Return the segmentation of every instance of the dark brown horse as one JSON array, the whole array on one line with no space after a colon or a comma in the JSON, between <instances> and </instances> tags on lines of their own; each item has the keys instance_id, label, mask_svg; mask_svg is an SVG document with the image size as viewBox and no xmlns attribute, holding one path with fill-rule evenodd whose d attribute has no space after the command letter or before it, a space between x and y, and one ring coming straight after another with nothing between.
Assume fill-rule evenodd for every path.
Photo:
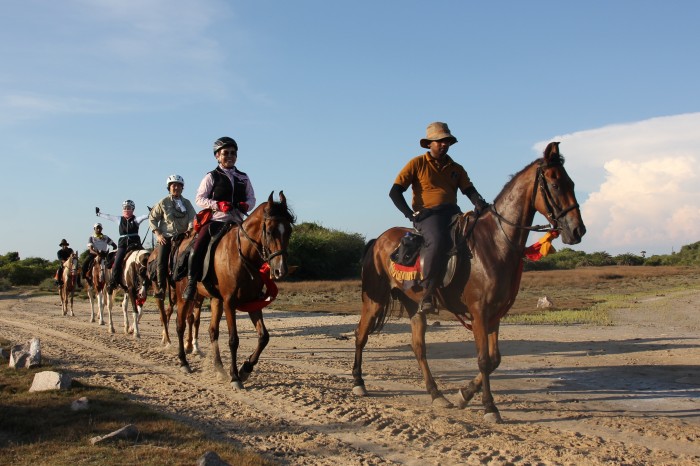
<instances>
[{"instance_id":1,"label":"dark brown horse","mask_svg":"<svg viewBox=\"0 0 700 466\"><path fill-rule=\"evenodd\" d=\"M498 346L499 321L511 307L519 290L524 252L529 231L534 230L542 231L543 227L532 227L535 212L544 215L566 244L578 244L586 231L574 192L574 184L565 170L557 142L548 145L542 158L536 160L512 177L495 200L490 209L477 220L470 216L460 216L459 225L463 235L455 273L451 282L438 291L439 304L462 320L470 320L476 346L479 374L466 386L459 390L462 398L459 408L464 408L477 392L481 391L486 420L500 422L501 418L493 398L490 383L490 374L500 365L501 357ZM436 406L452 407L438 389L427 363L425 339L426 319L423 313L416 313L423 291L404 287L390 272L390 255L408 229L393 227L368 244L363 261L362 278L362 314L355 332L356 342L353 376L354 380L353 393L359 396L367 395L362 376L362 353L370 333L379 331L386 320L392 297L398 299L411 316L412 348L423 374L427 390Z\"/></svg>"},{"instance_id":2,"label":"dark brown horse","mask_svg":"<svg viewBox=\"0 0 700 466\"><path fill-rule=\"evenodd\" d=\"M167 348L171 345L169 333L169 322L177 302L176 285L169 271L166 283L165 295L162 299L155 297L156 304L159 311L161 323L163 327L161 343ZM198 335L200 323L201 308L204 297L198 294L195 300L193 312L189 313L187 317L188 332L188 336L185 348L186 352L191 353L201 353L198 343ZM147 267L154 293L158 290L157 278L157 263L160 249L154 249L149 256ZM179 242L173 245L173 248L179 247L181 243ZM182 290L178 293L182 295Z\"/></svg>"},{"instance_id":3,"label":"dark brown horse","mask_svg":"<svg viewBox=\"0 0 700 466\"><path fill-rule=\"evenodd\" d=\"M258 335L258 346L238 370L237 363L237 352L239 344L235 311L248 304L258 302L267 285L260 271L263 264L269 265L269 277L276 280L284 277L288 274L287 249L295 220L294 214L289 210L284 194L280 190L278 202L274 202L272 192L266 203L260 204L240 226L232 226L222 237L213 251L213 265L209 273L213 274L212 284L208 289L202 282L198 283L198 294L211 298L211 320L209 330L215 370L236 389L242 389L269 340L269 335L263 320L262 308L247 311ZM191 372L186 356L183 339L186 318L193 303L183 301L181 294L186 278L178 282L177 327L179 346L179 357L181 369L186 372ZM223 367L218 341L219 335L219 323L225 313L229 337L228 344L231 354L231 367L227 374Z\"/></svg>"}]
</instances>

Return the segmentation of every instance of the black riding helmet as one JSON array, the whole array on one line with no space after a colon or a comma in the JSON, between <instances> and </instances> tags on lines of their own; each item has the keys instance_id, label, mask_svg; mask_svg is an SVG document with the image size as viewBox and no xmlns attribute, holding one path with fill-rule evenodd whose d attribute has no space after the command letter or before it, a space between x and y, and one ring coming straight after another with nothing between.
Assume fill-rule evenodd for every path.
<instances>
[{"instance_id":1,"label":"black riding helmet","mask_svg":"<svg viewBox=\"0 0 700 466\"><path fill-rule=\"evenodd\" d=\"M215 141L213 145L213 149L214 155L220 150L224 148L233 147L238 152L238 146L235 140L229 137L221 137Z\"/></svg>"}]
</instances>

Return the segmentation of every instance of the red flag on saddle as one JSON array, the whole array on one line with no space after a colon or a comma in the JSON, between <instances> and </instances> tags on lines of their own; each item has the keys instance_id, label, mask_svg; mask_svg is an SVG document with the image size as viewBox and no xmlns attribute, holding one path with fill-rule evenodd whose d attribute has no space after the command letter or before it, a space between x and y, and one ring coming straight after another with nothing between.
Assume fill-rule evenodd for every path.
<instances>
[{"instance_id":1,"label":"red flag on saddle","mask_svg":"<svg viewBox=\"0 0 700 466\"><path fill-rule=\"evenodd\" d=\"M556 252L551 242L559 236L559 232L555 230L551 230L545 234L542 238L532 245L526 248L524 252L525 257L533 261L537 261L551 252Z\"/></svg>"}]
</instances>

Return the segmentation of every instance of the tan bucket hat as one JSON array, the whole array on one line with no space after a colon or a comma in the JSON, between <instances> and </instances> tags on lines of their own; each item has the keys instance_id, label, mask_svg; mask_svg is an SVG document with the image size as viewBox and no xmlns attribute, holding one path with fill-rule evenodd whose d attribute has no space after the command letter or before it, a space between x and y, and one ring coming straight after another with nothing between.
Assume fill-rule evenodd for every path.
<instances>
[{"instance_id":1,"label":"tan bucket hat","mask_svg":"<svg viewBox=\"0 0 700 466\"><path fill-rule=\"evenodd\" d=\"M442 122L432 122L427 127L426 134L426 138L420 140L420 146L424 148L428 148L431 141L435 141L443 139L450 139L450 146L458 142L456 138L451 134L449 128L447 124Z\"/></svg>"}]
</instances>

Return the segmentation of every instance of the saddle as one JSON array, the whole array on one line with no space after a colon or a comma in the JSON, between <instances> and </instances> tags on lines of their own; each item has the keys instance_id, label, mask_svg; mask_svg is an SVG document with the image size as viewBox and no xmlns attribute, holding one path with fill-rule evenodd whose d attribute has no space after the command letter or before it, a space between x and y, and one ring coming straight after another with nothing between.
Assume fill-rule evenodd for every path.
<instances>
[{"instance_id":1,"label":"saddle","mask_svg":"<svg viewBox=\"0 0 700 466\"><path fill-rule=\"evenodd\" d=\"M417 286L422 277L422 263L421 252L424 242L423 236L416 232L408 231L401 239L397 247L391 255L390 272L394 278L404 283L404 287ZM452 282L457 266L458 257L463 252L468 264L472 256L465 242L471 234L476 223L476 217L469 213L464 215L467 224L461 226L459 220L462 214L455 214L449 223L451 244L447 253L448 259L444 273L441 287L446 287Z\"/></svg>"},{"instance_id":2,"label":"saddle","mask_svg":"<svg viewBox=\"0 0 700 466\"><path fill-rule=\"evenodd\" d=\"M219 226L219 222L215 222L208 228L211 235L209 243L207 245L202 268L202 276L200 280L208 291L216 296L211 279L211 270L214 264L213 257L213 252L220 239L232 228L239 225L235 223L226 223ZM186 248L173 262L175 265L173 273L173 279L177 282L187 276L189 258L196 240L198 234L197 232Z\"/></svg>"}]
</instances>

